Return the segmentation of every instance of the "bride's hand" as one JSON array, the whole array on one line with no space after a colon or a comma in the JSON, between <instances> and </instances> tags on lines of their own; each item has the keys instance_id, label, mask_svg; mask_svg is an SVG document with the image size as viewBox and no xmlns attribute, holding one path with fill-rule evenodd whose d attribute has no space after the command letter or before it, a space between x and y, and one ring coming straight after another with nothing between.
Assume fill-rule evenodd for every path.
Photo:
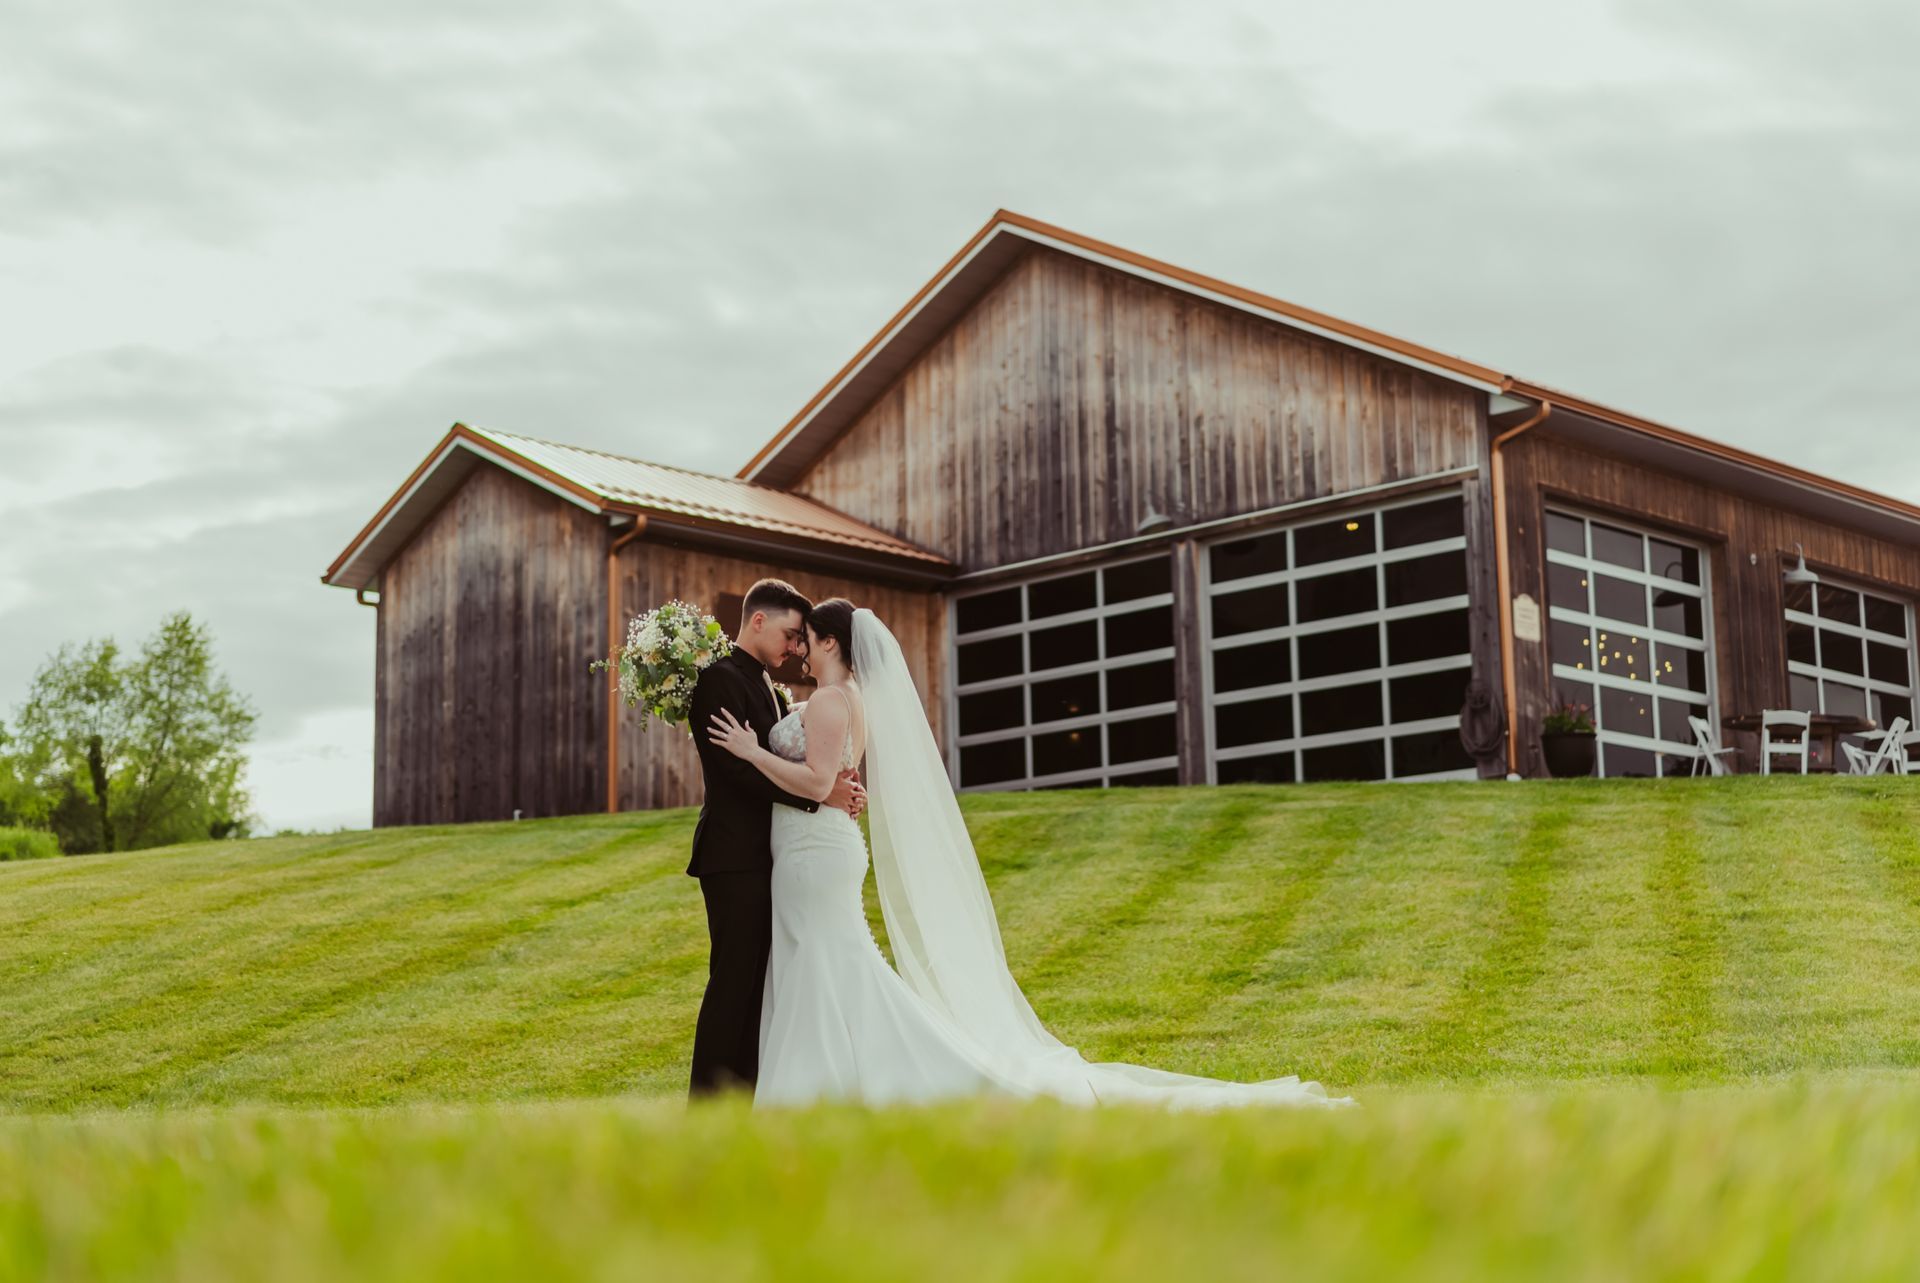
<instances>
[{"instance_id":1,"label":"bride's hand","mask_svg":"<svg viewBox=\"0 0 1920 1283\"><path fill-rule=\"evenodd\" d=\"M712 717L709 732L711 741L737 757L746 758L759 747L759 741L751 726L737 720L729 710L723 709Z\"/></svg>"}]
</instances>

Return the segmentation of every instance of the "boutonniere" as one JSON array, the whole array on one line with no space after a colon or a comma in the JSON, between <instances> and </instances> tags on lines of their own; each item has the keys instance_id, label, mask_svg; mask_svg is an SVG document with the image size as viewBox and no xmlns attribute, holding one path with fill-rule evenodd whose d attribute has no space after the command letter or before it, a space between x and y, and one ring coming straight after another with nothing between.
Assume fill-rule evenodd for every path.
<instances>
[{"instance_id":1,"label":"boutonniere","mask_svg":"<svg viewBox=\"0 0 1920 1283\"><path fill-rule=\"evenodd\" d=\"M793 696L789 687L783 683L773 682L771 684L783 711L790 711L793 705Z\"/></svg>"}]
</instances>

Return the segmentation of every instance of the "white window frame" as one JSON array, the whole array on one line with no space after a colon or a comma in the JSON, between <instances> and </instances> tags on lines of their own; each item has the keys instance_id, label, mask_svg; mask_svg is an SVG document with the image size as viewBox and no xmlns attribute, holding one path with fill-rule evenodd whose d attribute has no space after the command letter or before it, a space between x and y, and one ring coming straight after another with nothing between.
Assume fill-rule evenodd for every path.
<instances>
[{"instance_id":1,"label":"white window frame","mask_svg":"<svg viewBox=\"0 0 1920 1283\"><path fill-rule=\"evenodd\" d=\"M1654 642L1703 654L1706 692L1661 686L1656 677L1645 684L1594 668L1582 668L1552 661L1550 628L1547 636L1549 677L1589 683L1597 690L1610 687L1651 698L1657 722L1659 698L1675 698L1669 691L1688 696L1687 703L1705 703L1709 726L1717 726L1720 706L1709 548L1700 542L1607 513L1555 502L1545 505L1547 513L1583 522L1585 554L1574 554L1543 546L1546 562L1637 583L1647 590L1648 624L1628 624L1554 604L1548 589L1548 618L1590 627L1596 639L1601 629L1633 629L1647 640L1650 671ZM1640 536L1645 566L1652 567L1650 539L1693 550L1698 558L1701 584L1694 585L1648 570L1639 571L1594 557L1592 526L1595 522ZM1644 750L1654 755L1656 779L1680 773L1677 767L1669 773L1667 758L1693 759L1702 755L1696 740L1674 741L1605 729L1596 693L1595 717L1601 749L1600 767L1604 768L1606 744ZM1654 627L1653 594L1661 589L1700 599L1703 635L1700 639ZM1595 589L1588 586L1590 606Z\"/></svg>"},{"instance_id":2,"label":"white window frame","mask_svg":"<svg viewBox=\"0 0 1920 1283\"><path fill-rule=\"evenodd\" d=\"M1467 609L1471 628L1471 592L1395 607L1385 606L1387 565L1457 549L1466 560L1469 548L1465 534L1389 550L1383 548L1381 517L1386 512L1452 498L1465 505L1464 492L1456 486L1341 511L1337 510L1234 534L1202 545L1199 600L1207 783L1218 784L1218 764L1245 758L1292 754L1294 781L1302 780L1302 752L1328 745L1381 741L1387 780L1477 779L1476 767L1408 776L1394 772L1393 739L1398 735L1459 728L1459 714L1400 722L1392 719L1391 678L1462 669L1471 675L1471 650L1457 655L1351 671L1325 677L1300 679L1298 638L1374 624L1383 661L1388 655L1387 624L1398 620ZM1370 679L1379 683L1383 721L1374 726L1302 736L1297 696L1304 692L1363 684ZM1297 582L1368 566L1375 568L1376 608L1306 624L1299 623ZM1221 706L1277 697L1294 697L1291 736L1223 749L1216 747L1216 709ZM1284 639L1289 642L1289 681L1216 694L1213 659L1219 651ZM1280 584L1287 585L1288 625L1214 639L1212 625L1214 598ZM1295 553L1295 531L1336 521L1369 518L1375 522L1375 550L1358 556L1301 566ZM1288 569L1215 583L1212 576L1213 547L1285 533Z\"/></svg>"},{"instance_id":3,"label":"white window frame","mask_svg":"<svg viewBox=\"0 0 1920 1283\"><path fill-rule=\"evenodd\" d=\"M1174 663L1176 684L1179 620L1174 604L1172 551L1126 556L1001 582L948 596L949 671L952 675L947 703L950 777L957 792L1025 791L1067 784L1111 784L1140 774L1179 769L1177 699L1114 710L1108 698L1108 673L1160 662ZM1037 683L1097 672L1102 712L1041 723L1033 722L1032 687ZM1176 645L1108 658L1106 651L1106 621L1164 606L1172 613ZM1100 738L1100 767L1034 775L1032 739L1038 735L1097 728ZM1095 624L1096 659L1036 672L1031 670L1031 634L1055 627L1089 621ZM1017 687L1025 692L1024 724L1019 727L962 735L958 721L961 696ZM1165 756L1115 764L1110 762L1110 726L1175 713L1176 740ZM1012 779L976 785L961 785L961 748L1011 739L1024 739L1025 774ZM1017 634L1022 640L1022 673L963 684L959 680L959 646ZM1034 585L1091 573L1095 576L1095 604L1092 608L1035 618L1029 614L1027 590ZM960 636L958 629L958 603L964 599L1016 589L1021 589L1021 621ZM1105 594L1106 571L1157 560L1165 563L1169 574L1170 591L1107 605Z\"/></svg>"},{"instance_id":4,"label":"white window frame","mask_svg":"<svg viewBox=\"0 0 1920 1283\"><path fill-rule=\"evenodd\" d=\"M1813 628L1816 660L1814 664L1787 659L1787 673L1813 679L1819 708L1808 711L1826 712L1826 685L1830 681L1868 693L1868 716L1874 716L1871 694L1882 693L1904 696L1915 713L1920 713L1920 691L1916 691L1915 634L1915 611L1913 602L1900 595L1869 586L1823 575L1817 585L1811 585L1815 612L1802 612L1783 608L1783 653L1785 623L1798 623ZM1872 677L1870 673L1854 674L1824 666L1822 631L1838 633L1859 640L1899 646L1907 657L1908 681L1904 688ZM1902 605L1907 635L1899 637L1857 624L1825 619L1817 614L1820 588L1836 589L1862 598L1867 595ZM1862 644L1862 667L1871 667ZM1866 620L1864 600L1859 601L1861 621Z\"/></svg>"}]
</instances>

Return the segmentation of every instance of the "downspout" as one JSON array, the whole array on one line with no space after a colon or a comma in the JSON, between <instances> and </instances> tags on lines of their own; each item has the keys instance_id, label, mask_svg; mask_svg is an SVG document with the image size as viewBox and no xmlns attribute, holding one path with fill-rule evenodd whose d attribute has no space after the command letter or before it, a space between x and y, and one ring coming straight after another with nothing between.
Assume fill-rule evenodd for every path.
<instances>
[{"instance_id":1,"label":"downspout","mask_svg":"<svg viewBox=\"0 0 1920 1283\"><path fill-rule=\"evenodd\" d=\"M1505 709L1508 772L1509 778L1517 776L1519 768L1516 716L1517 694L1512 623L1511 578L1503 447L1507 442L1544 422L1552 412L1551 402L1543 399L1533 416L1493 438L1490 449L1490 464L1495 532L1496 568L1503 690Z\"/></svg>"},{"instance_id":2,"label":"downspout","mask_svg":"<svg viewBox=\"0 0 1920 1283\"><path fill-rule=\"evenodd\" d=\"M607 554L607 620L608 652L610 657L617 653L623 643L617 597L617 556L622 547L644 534L648 519L645 514L636 514L633 519L633 528L612 541ZM608 692L605 804L607 813L612 814L618 811L617 773L618 769L619 690L616 674Z\"/></svg>"},{"instance_id":3,"label":"downspout","mask_svg":"<svg viewBox=\"0 0 1920 1283\"><path fill-rule=\"evenodd\" d=\"M378 609L380 603L377 597L373 600L369 601L366 596L367 589L363 588L356 589L356 602L360 605Z\"/></svg>"}]
</instances>

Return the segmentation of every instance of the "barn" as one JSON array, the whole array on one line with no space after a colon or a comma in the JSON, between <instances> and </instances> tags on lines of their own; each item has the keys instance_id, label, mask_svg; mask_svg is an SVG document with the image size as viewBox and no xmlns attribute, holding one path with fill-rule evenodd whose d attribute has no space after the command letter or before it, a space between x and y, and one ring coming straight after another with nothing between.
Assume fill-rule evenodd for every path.
<instances>
[{"instance_id":1,"label":"barn","mask_svg":"<svg viewBox=\"0 0 1920 1283\"><path fill-rule=\"evenodd\" d=\"M1594 708L1603 775L1686 774L1700 752L1690 718L1716 727L1772 707L1882 724L1913 713L1920 508L1006 211L999 211L731 478L456 423L322 575L376 610L376 825L676 806L699 801L698 765L684 735L643 727L587 666L619 642L627 616L672 596L708 604L731 627L740 592L763 573L875 607L901 637L959 789L1542 776L1541 718L1560 701ZM1726 732L1753 767L1755 737Z\"/></svg>"}]
</instances>

